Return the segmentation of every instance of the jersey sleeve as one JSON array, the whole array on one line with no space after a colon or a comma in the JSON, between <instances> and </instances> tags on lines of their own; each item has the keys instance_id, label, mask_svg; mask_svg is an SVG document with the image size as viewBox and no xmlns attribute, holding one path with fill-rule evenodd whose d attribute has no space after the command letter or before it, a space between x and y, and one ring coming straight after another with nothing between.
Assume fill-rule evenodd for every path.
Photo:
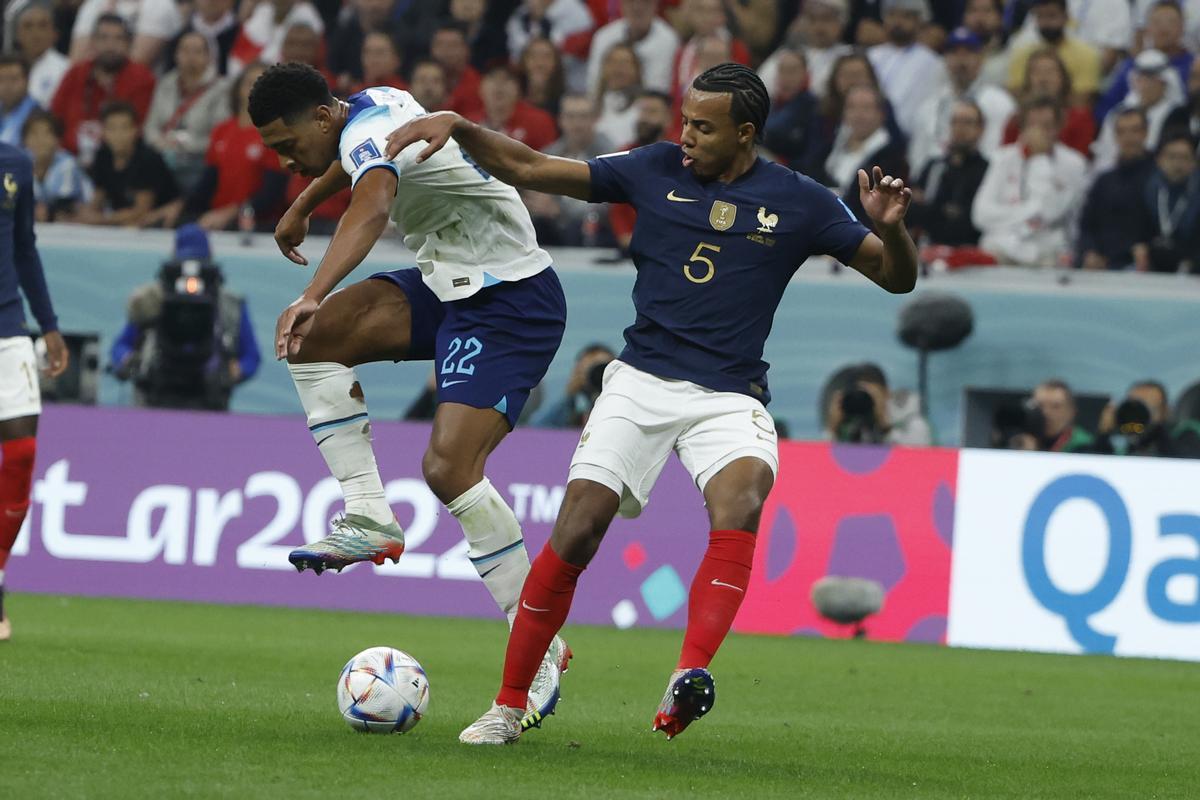
<instances>
[{"instance_id":1,"label":"jersey sleeve","mask_svg":"<svg viewBox=\"0 0 1200 800\"><path fill-rule=\"evenodd\" d=\"M26 163L20 171L14 225L14 258L20 284L29 305L43 333L58 330L57 318L54 312L46 282L42 263L36 247L36 239L34 231L34 202L32 167Z\"/></svg>"},{"instance_id":2,"label":"jersey sleeve","mask_svg":"<svg viewBox=\"0 0 1200 800\"><path fill-rule=\"evenodd\" d=\"M818 184L812 183L809 188L810 200L809 207L812 211L810 236L811 250L813 254L830 256L847 265L855 254L870 230L859 221L842 199Z\"/></svg>"},{"instance_id":3,"label":"jersey sleeve","mask_svg":"<svg viewBox=\"0 0 1200 800\"><path fill-rule=\"evenodd\" d=\"M645 178L654 146L649 146L632 150L598 156L588 161L590 172L590 202L596 203L605 202L615 203L622 202L631 203L638 181Z\"/></svg>"},{"instance_id":4,"label":"jersey sleeve","mask_svg":"<svg viewBox=\"0 0 1200 800\"><path fill-rule=\"evenodd\" d=\"M399 179L405 166L410 164L421 148L416 143L392 160L386 158L387 136L406 119L396 119L393 110L387 106L377 106L361 112L344 128L340 141L341 166L351 178L352 188L368 170L379 168L390 169Z\"/></svg>"}]
</instances>

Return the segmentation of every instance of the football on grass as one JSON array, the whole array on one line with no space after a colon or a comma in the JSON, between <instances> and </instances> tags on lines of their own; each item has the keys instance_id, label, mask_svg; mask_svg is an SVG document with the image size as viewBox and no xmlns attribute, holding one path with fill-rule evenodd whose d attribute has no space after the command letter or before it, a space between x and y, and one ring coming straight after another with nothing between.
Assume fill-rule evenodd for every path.
<instances>
[{"instance_id":1,"label":"football on grass","mask_svg":"<svg viewBox=\"0 0 1200 800\"><path fill-rule=\"evenodd\" d=\"M427 710L429 699L429 684L423 668L413 657L399 650L382 646L367 649L354 656L344 667L338 680L337 693L338 708L346 722L355 730L374 733L404 733L415 727Z\"/></svg>"}]
</instances>

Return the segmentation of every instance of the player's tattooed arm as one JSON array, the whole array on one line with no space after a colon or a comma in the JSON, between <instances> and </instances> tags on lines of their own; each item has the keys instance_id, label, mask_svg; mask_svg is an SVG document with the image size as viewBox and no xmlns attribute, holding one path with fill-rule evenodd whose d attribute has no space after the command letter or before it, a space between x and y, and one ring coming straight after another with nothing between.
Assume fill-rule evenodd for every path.
<instances>
[{"instance_id":1,"label":"player's tattooed arm","mask_svg":"<svg viewBox=\"0 0 1200 800\"><path fill-rule=\"evenodd\" d=\"M307 236L309 225L309 217L320 204L351 184L350 176L346 173L339 162L335 161L325 173L303 190L281 218L275 229L274 238L282 254L293 262L302 266L307 266L308 261L297 249Z\"/></svg>"},{"instance_id":2,"label":"player's tattooed arm","mask_svg":"<svg viewBox=\"0 0 1200 800\"><path fill-rule=\"evenodd\" d=\"M517 187L584 200L590 200L590 169L586 162L545 155L513 139L475 124L452 112L439 112L414 119L389 134L386 156L390 161L416 142L425 141L429 143L415 158L415 163L421 163L442 148L452 136L481 168L504 183Z\"/></svg>"},{"instance_id":3,"label":"player's tattooed arm","mask_svg":"<svg viewBox=\"0 0 1200 800\"><path fill-rule=\"evenodd\" d=\"M903 221L912 197L911 189L905 186L901 179L885 176L879 167L873 167L874 186L864 170L858 170L860 197L864 210L874 223L879 235L867 234L849 265L886 290L897 294L910 292L915 286L918 269L918 256L915 244L908 233Z\"/></svg>"}]
</instances>

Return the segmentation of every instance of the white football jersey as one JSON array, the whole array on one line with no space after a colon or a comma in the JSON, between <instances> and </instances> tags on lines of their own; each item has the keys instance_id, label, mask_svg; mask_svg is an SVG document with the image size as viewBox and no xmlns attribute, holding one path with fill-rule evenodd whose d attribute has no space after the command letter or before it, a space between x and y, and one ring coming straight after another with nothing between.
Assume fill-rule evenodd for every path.
<instances>
[{"instance_id":1,"label":"white football jersey","mask_svg":"<svg viewBox=\"0 0 1200 800\"><path fill-rule=\"evenodd\" d=\"M427 286L443 301L463 300L486 286L500 282L520 280L538 274L552 264L549 254L538 246L532 221L516 190L492 177L472 162L453 139L424 163L415 163L416 157L428 144L418 140L390 161L385 156L387 135L406 122L427 113L408 92L387 87L368 89L349 98L350 118L342 132L339 147L342 167L351 177L353 186L371 168L390 168L400 179L390 215L404 235L405 245L413 250Z\"/></svg>"}]
</instances>

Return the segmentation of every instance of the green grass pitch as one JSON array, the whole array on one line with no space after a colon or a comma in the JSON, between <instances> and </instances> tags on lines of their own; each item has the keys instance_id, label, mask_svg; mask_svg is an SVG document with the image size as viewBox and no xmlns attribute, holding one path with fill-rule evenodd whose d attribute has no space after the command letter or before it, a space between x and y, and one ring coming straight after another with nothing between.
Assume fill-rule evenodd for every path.
<instances>
[{"instance_id":1,"label":"green grass pitch","mask_svg":"<svg viewBox=\"0 0 1200 800\"><path fill-rule=\"evenodd\" d=\"M0 798L336 797L479 798L727 797L902 798L1200 798L1200 664L966 651L926 646L743 636L730 637L713 666L719 692L715 711L669 744L648 729L680 643L680 632L569 627L564 631L576 654L558 714L513 747L477 749L458 744L457 732L486 709L498 682L506 630L497 622L172 603L15 595L8 602L15 640L0 646ZM423 663L431 679L430 713L412 733L402 736L357 735L342 722L335 708L335 679L349 655L378 643L408 650Z\"/></svg>"}]
</instances>

